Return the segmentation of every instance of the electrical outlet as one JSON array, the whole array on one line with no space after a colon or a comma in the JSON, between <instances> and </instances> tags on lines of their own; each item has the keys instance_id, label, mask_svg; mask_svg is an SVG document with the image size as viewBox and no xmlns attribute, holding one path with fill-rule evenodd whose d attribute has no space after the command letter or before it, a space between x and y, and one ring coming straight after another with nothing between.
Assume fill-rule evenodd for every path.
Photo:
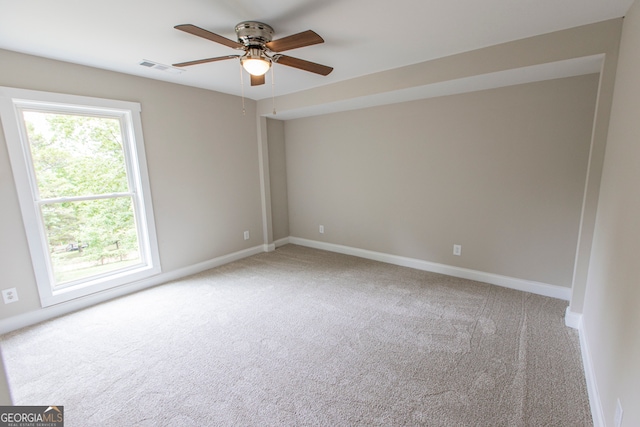
<instances>
[{"instance_id":1,"label":"electrical outlet","mask_svg":"<svg viewBox=\"0 0 640 427\"><path fill-rule=\"evenodd\" d=\"M453 255L460 256L461 256L461 245L454 244L453 247Z\"/></svg>"},{"instance_id":2,"label":"electrical outlet","mask_svg":"<svg viewBox=\"0 0 640 427\"><path fill-rule=\"evenodd\" d=\"M319 225L319 232L320 234L324 234L324 227L323 225Z\"/></svg>"},{"instance_id":3,"label":"electrical outlet","mask_svg":"<svg viewBox=\"0 0 640 427\"><path fill-rule=\"evenodd\" d=\"M617 400L615 415L614 420L614 427L622 427L623 410L619 397Z\"/></svg>"},{"instance_id":4,"label":"electrical outlet","mask_svg":"<svg viewBox=\"0 0 640 427\"><path fill-rule=\"evenodd\" d=\"M19 300L17 290L16 288L10 288L2 291L2 293L3 299L5 304L16 302Z\"/></svg>"},{"instance_id":5,"label":"electrical outlet","mask_svg":"<svg viewBox=\"0 0 640 427\"><path fill-rule=\"evenodd\" d=\"M247 230L248 231L244 231L244 240L249 240L250 238L250 232Z\"/></svg>"}]
</instances>

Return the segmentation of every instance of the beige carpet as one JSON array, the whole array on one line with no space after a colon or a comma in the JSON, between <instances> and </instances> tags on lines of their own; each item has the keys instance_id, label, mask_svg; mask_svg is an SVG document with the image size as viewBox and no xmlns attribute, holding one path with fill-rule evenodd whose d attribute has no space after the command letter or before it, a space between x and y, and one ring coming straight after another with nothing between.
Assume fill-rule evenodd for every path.
<instances>
[{"instance_id":1,"label":"beige carpet","mask_svg":"<svg viewBox=\"0 0 640 427\"><path fill-rule=\"evenodd\" d=\"M355 426L575 426L592 425L576 332L563 325L566 302L484 284L287 244L273 253L266 253L3 336L1 341L15 405L65 405L66 426Z\"/></svg>"}]
</instances>

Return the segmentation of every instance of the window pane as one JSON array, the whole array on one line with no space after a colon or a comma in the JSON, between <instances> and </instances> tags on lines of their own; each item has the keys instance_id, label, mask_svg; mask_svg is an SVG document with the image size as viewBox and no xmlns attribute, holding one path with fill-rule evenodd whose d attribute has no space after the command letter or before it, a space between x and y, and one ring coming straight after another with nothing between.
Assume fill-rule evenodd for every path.
<instances>
[{"instance_id":1,"label":"window pane","mask_svg":"<svg viewBox=\"0 0 640 427\"><path fill-rule=\"evenodd\" d=\"M87 201L44 204L42 210L55 282L55 287L70 282L141 264L139 245L134 216L132 199L128 197L113 198Z\"/></svg>"},{"instance_id":2,"label":"window pane","mask_svg":"<svg viewBox=\"0 0 640 427\"><path fill-rule=\"evenodd\" d=\"M129 191L122 142L121 122L116 118L110 118L40 112L36 111L23 111L37 183L41 199L104 194Z\"/></svg>"}]
</instances>

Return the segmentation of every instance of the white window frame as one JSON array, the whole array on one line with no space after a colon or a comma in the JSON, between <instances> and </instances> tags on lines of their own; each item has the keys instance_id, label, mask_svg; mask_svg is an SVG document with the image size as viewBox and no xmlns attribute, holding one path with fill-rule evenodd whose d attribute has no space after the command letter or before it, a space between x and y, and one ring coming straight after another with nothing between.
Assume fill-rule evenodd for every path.
<instances>
[{"instance_id":1,"label":"white window frame","mask_svg":"<svg viewBox=\"0 0 640 427\"><path fill-rule=\"evenodd\" d=\"M0 113L25 229L42 307L49 306L135 282L159 274L161 270L144 145L140 115L140 103L3 87L0 86ZM44 225L37 197L36 181L27 134L22 115L22 109L32 110L37 109L60 113L76 113L103 116L119 119L122 128L124 156L133 200L142 264L130 268L72 283L68 286L55 288Z\"/></svg>"}]
</instances>

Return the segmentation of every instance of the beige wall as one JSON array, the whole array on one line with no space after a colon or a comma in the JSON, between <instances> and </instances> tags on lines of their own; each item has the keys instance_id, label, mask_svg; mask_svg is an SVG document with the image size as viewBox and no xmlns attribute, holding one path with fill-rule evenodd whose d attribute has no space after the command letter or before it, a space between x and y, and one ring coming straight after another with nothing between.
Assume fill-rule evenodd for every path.
<instances>
[{"instance_id":1,"label":"beige wall","mask_svg":"<svg viewBox=\"0 0 640 427\"><path fill-rule=\"evenodd\" d=\"M606 426L613 426L616 399L620 398L624 411L623 426L640 426L640 281L640 190L640 86L637 79L640 74L640 3L636 1L624 20L618 67L605 160L583 316L583 331L593 363L593 370L602 405Z\"/></svg>"},{"instance_id":2,"label":"beige wall","mask_svg":"<svg viewBox=\"0 0 640 427\"><path fill-rule=\"evenodd\" d=\"M131 76L0 50L0 85L5 86L125 100L142 103L142 121L162 267L164 273L262 244L262 229L255 102L246 100L247 114L243 116L240 98L209 91ZM39 301L3 133L0 131L0 234L2 241L0 248L0 288L17 287L20 302L1 306L0 319L40 309ZM250 230L251 240L243 241L243 230Z\"/></svg>"},{"instance_id":3,"label":"beige wall","mask_svg":"<svg viewBox=\"0 0 640 427\"><path fill-rule=\"evenodd\" d=\"M567 287L571 284L599 75L587 75L321 116L287 121L285 131L290 230L292 236L322 241ZM452 244L462 244L462 257L452 256ZM325 235L318 232L319 224L325 225Z\"/></svg>"},{"instance_id":4,"label":"beige wall","mask_svg":"<svg viewBox=\"0 0 640 427\"><path fill-rule=\"evenodd\" d=\"M383 94L391 94L399 90L419 89L442 82L494 72L512 70L534 65L544 64L604 53L597 103L597 112L592 134L591 153L582 207L580 232L571 291L571 311L577 313L582 313L587 271L590 257L591 246L608 125L611 100L616 69L618 47L622 22L620 18L541 35L433 60L396 69L389 70L288 95L277 97L275 101L280 117L291 111L302 111L306 109L323 108L323 104L359 102ZM273 107L272 100L260 100L258 104L258 115L269 115Z\"/></svg>"},{"instance_id":5,"label":"beige wall","mask_svg":"<svg viewBox=\"0 0 640 427\"><path fill-rule=\"evenodd\" d=\"M285 145L284 128L284 122L279 120L267 119L270 183L273 235L273 239L277 240L289 237L289 227L287 185Z\"/></svg>"}]
</instances>

